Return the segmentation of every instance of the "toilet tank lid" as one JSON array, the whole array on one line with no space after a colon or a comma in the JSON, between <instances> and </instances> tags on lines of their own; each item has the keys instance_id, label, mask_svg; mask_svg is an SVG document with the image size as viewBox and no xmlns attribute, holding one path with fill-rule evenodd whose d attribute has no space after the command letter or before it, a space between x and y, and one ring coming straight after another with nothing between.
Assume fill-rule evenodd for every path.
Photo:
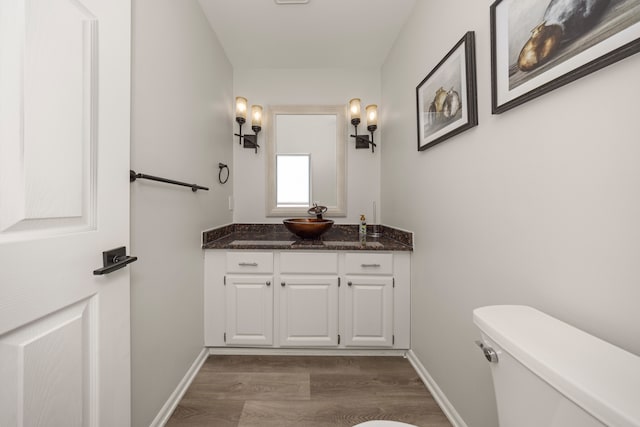
<instances>
[{"instance_id":1,"label":"toilet tank lid","mask_svg":"<svg viewBox=\"0 0 640 427\"><path fill-rule=\"evenodd\" d=\"M477 308L473 312L474 323L492 340L505 351L568 398L607 425L640 427L640 357L628 352L528 306L502 305Z\"/></svg>"}]
</instances>

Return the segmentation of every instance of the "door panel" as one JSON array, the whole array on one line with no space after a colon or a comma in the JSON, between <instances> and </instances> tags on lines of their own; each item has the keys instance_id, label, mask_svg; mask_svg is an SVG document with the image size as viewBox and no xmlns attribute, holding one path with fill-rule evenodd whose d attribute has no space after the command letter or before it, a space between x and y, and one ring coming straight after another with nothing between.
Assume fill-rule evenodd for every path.
<instances>
[{"instance_id":1,"label":"door panel","mask_svg":"<svg viewBox=\"0 0 640 427\"><path fill-rule=\"evenodd\" d=\"M0 425L6 426L19 425L53 425L80 426L84 420L96 412L95 401L91 400L91 389L96 386L97 375L95 359L96 342L90 338L96 336L95 325L92 315L96 305L92 298L78 303L3 335L0 339L0 358L3 362L0 377L3 387L0 411Z\"/></svg>"},{"instance_id":2,"label":"door panel","mask_svg":"<svg viewBox=\"0 0 640 427\"><path fill-rule=\"evenodd\" d=\"M380 277L352 276L347 278L346 301L346 320L345 343L349 346L380 346L389 347L393 345L393 279L389 277Z\"/></svg>"},{"instance_id":3,"label":"door panel","mask_svg":"<svg viewBox=\"0 0 640 427\"><path fill-rule=\"evenodd\" d=\"M0 208L0 242L15 239L39 229L37 236L60 233L95 228L95 156L97 92L97 21L81 4L64 0L31 0L25 4L16 0L8 0L2 7L1 14L10 9L23 13L18 23L7 30L7 37L1 39L2 47L12 52L12 57L1 63L18 84L13 88L7 87L11 81L2 80L0 90L8 95L0 108L0 115L2 124L0 182L0 200L7 201ZM16 63L22 65L22 73L15 73L14 68ZM25 42L16 46L14 41L21 39Z\"/></svg>"},{"instance_id":4,"label":"door panel","mask_svg":"<svg viewBox=\"0 0 640 427\"><path fill-rule=\"evenodd\" d=\"M130 422L130 352L129 275L128 267L106 276L93 276L93 270L102 266L102 251L129 244L129 196L130 14L131 0L0 0L0 425L128 426Z\"/></svg>"},{"instance_id":5,"label":"door panel","mask_svg":"<svg viewBox=\"0 0 640 427\"><path fill-rule=\"evenodd\" d=\"M285 286L280 286L280 345L287 346L336 346L338 333L338 277L307 276L303 277L289 276L283 276L281 279Z\"/></svg>"},{"instance_id":6,"label":"door panel","mask_svg":"<svg viewBox=\"0 0 640 427\"><path fill-rule=\"evenodd\" d=\"M234 276L227 276L226 283L226 344L265 345L273 345L273 294L271 284L273 280L271 276L248 276L244 277Z\"/></svg>"}]
</instances>

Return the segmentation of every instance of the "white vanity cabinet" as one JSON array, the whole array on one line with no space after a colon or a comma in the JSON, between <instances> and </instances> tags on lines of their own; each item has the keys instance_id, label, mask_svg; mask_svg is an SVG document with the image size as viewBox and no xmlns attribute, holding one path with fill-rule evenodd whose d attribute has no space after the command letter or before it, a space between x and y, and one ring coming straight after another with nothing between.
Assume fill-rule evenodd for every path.
<instances>
[{"instance_id":1,"label":"white vanity cabinet","mask_svg":"<svg viewBox=\"0 0 640 427\"><path fill-rule=\"evenodd\" d=\"M273 252L230 251L228 252L216 252L215 255L205 256L205 341L206 345L272 346L274 342L273 301L274 295Z\"/></svg>"},{"instance_id":2,"label":"white vanity cabinet","mask_svg":"<svg viewBox=\"0 0 640 427\"><path fill-rule=\"evenodd\" d=\"M205 345L211 347L240 346L247 347L364 349L409 349L410 340L410 252L285 250L267 251L237 250L205 250L205 286L204 293Z\"/></svg>"},{"instance_id":3,"label":"white vanity cabinet","mask_svg":"<svg viewBox=\"0 0 640 427\"><path fill-rule=\"evenodd\" d=\"M338 270L338 253L315 253L281 252L279 259L279 268L280 272L279 281L279 345L284 346L307 347L334 347L338 345L338 287L339 283Z\"/></svg>"},{"instance_id":4,"label":"white vanity cabinet","mask_svg":"<svg viewBox=\"0 0 640 427\"><path fill-rule=\"evenodd\" d=\"M228 345L273 345L273 299L272 276L260 275L248 276L228 275L225 280L225 299L226 313L225 317L226 329L224 340Z\"/></svg>"},{"instance_id":5,"label":"white vanity cabinet","mask_svg":"<svg viewBox=\"0 0 640 427\"><path fill-rule=\"evenodd\" d=\"M392 347L394 343L393 306L395 282L393 275L393 254L347 253L345 257L345 279L347 286L345 290L344 318L345 345L350 346L369 346Z\"/></svg>"}]
</instances>

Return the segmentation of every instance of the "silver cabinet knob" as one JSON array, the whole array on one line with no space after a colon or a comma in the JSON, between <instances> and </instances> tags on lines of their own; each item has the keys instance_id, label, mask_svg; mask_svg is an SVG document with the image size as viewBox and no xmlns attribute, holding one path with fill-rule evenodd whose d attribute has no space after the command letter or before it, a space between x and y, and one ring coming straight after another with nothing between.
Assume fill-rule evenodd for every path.
<instances>
[{"instance_id":1,"label":"silver cabinet knob","mask_svg":"<svg viewBox=\"0 0 640 427\"><path fill-rule=\"evenodd\" d=\"M483 352L484 355L487 360L491 363L498 363L498 357L497 353L494 349L490 347L485 345L483 342L479 341L475 341L476 345L478 345Z\"/></svg>"}]
</instances>

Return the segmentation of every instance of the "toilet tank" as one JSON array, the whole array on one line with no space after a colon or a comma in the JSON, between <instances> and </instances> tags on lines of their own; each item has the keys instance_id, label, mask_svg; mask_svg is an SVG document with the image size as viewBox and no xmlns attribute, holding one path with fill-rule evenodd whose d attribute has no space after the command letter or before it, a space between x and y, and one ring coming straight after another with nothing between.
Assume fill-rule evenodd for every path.
<instances>
[{"instance_id":1,"label":"toilet tank","mask_svg":"<svg viewBox=\"0 0 640 427\"><path fill-rule=\"evenodd\" d=\"M640 427L640 357L630 353L530 307L524 306L503 305L477 308L473 313L474 322L481 331L482 341L486 355L494 351L498 360L490 363L496 398L500 427Z\"/></svg>"}]
</instances>

